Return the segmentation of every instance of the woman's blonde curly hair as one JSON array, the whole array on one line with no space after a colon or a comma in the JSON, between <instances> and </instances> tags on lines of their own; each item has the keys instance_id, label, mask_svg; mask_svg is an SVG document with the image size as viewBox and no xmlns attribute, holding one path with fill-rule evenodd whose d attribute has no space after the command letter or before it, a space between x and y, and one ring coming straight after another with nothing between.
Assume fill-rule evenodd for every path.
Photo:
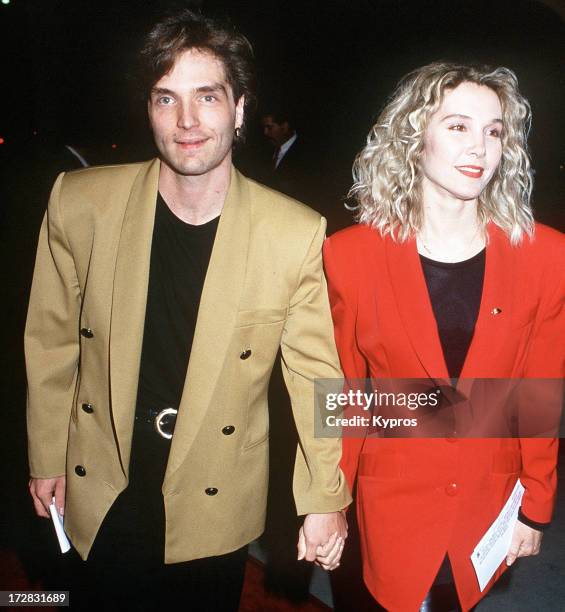
<instances>
[{"instance_id":1,"label":"woman's blonde curly hair","mask_svg":"<svg viewBox=\"0 0 565 612\"><path fill-rule=\"evenodd\" d=\"M503 118L502 145L502 157L497 171L478 199L478 217L484 228L489 220L504 230L513 244L519 243L525 234L532 236L534 225L530 201L533 179L527 145L531 116L529 102L519 93L516 75L507 68L488 69L442 62L436 62L413 71L402 80L368 135L366 145L356 157L353 167L354 183L348 195L356 201L357 221L375 227L383 236L389 233L396 239L404 241L422 229L423 211L420 185L422 173L420 167L424 146L424 135L431 116L438 110L446 90L453 89L465 81L486 86L496 92L501 102Z\"/></svg>"}]
</instances>

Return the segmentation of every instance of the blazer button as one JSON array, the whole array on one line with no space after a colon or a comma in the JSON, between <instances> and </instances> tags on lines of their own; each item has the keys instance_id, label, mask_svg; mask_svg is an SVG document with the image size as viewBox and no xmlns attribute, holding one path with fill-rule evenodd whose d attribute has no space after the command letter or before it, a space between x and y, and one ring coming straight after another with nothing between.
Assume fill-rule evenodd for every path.
<instances>
[{"instance_id":1,"label":"blazer button","mask_svg":"<svg viewBox=\"0 0 565 612\"><path fill-rule=\"evenodd\" d=\"M240 355L240 359L245 360L247 359L251 356L252 352L250 349L245 349L247 350L242 351Z\"/></svg>"},{"instance_id":2,"label":"blazer button","mask_svg":"<svg viewBox=\"0 0 565 612\"><path fill-rule=\"evenodd\" d=\"M209 488L205 489L205 493L210 496L213 496L217 494L219 489L212 487Z\"/></svg>"},{"instance_id":3,"label":"blazer button","mask_svg":"<svg viewBox=\"0 0 565 612\"><path fill-rule=\"evenodd\" d=\"M445 487L445 492L448 496L452 497L456 496L458 492L456 483L451 483Z\"/></svg>"},{"instance_id":4,"label":"blazer button","mask_svg":"<svg viewBox=\"0 0 565 612\"><path fill-rule=\"evenodd\" d=\"M86 413L90 414L94 412L94 406L88 403L83 403L82 406L82 410Z\"/></svg>"},{"instance_id":5,"label":"blazer button","mask_svg":"<svg viewBox=\"0 0 565 612\"><path fill-rule=\"evenodd\" d=\"M79 465L78 464L75 468L75 472L78 476L83 477L86 475L86 470L83 466Z\"/></svg>"},{"instance_id":6,"label":"blazer button","mask_svg":"<svg viewBox=\"0 0 565 612\"><path fill-rule=\"evenodd\" d=\"M222 433L225 435L230 435L234 433L235 429L235 427L231 425L230 425L222 428Z\"/></svg>"},{"instance_id":7,"label":"blazer button","mask_svg":"<svg viewBox=\"0 0 565 612\"><path fill-rule=\"evenodd\" d=\"M94 336L93 332L91 328L81 328L80 332L83 337L87 338L91 338Z\"/></svg>"}]
</instances>

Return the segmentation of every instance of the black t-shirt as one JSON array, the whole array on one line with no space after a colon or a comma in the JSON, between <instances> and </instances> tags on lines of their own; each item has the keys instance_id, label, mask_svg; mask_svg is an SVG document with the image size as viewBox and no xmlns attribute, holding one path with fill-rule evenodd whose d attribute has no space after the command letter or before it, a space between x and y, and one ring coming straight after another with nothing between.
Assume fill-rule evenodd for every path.
<instances>
[{"instance_id":1,"label":"black t-shirt","mask_svg":"<svg viewBox=\"0 0 565 612\"><path fill-rule=\"evenodd\" d=\"M167 407L178 408L182 394L196 323L200 299L219 221L219 217L202 225L195 226L184 222L174 215L159 194L157 202L151 252L149 281L138 391L138 411L158 411Z\"/></svg>"},{"instance_id":2,"label":"black t-shirt","mask_svg":"<svg viewBox=\"0 0 565 612\"><path fill-rule=\"evenodd\" d=\"M449 376L455 378L459 377L472 339L479 311L483 287L485 264L485 248L481 252L469 259L459 262L451 263L439 262L420 255L421 262L438 328L439 335Z\"/></svg>"}]
</instances>

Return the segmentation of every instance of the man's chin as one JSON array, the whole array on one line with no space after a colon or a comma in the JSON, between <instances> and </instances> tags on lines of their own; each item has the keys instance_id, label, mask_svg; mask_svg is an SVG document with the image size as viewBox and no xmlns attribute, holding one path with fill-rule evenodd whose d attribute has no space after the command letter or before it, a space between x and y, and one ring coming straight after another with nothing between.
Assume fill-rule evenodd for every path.
<instances>
[{"instance_id":1,"label":"man's chin","mask_svg":"<svg viewBox=\"0 0 565 612\"><path fill-rule=\"evenodd\" d=\"M162 163L174 174L185 176L199 176L207 173L213 167L202 160L193 159L188 162L186 160L182 161L171 161L161 158Z\"/></svg>"}]
</instances>

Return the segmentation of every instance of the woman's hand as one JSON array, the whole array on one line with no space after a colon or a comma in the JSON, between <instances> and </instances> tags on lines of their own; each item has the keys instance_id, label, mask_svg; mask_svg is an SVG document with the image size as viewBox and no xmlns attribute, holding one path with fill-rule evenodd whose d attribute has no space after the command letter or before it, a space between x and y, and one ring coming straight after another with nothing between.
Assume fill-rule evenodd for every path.
<instances>
[{"instance_id":1,"label":"woman's hand","mask_svg":"<svg viewBox=\"0 0 565 612\"><path fill-rule=\"evenodd\" d=\"M298 560L306 559L308 561L312 561L326 570L332 570L338 567L347 534L347 522L344 511L340 511L322 514L310 514L306 516L303 526L299 529L298 550Z\"/></svg>"},{"instance_id":2,"label":"woman's hand","mask_svg":"<svg viewBox=\"0 0 565 612\"><path fill-rule=\"evenodd\" d=\"M512 537L510 548L506 560L507 565L511 566L518 557L533 556L539 554L541 542L543 534L541 531L532 528L517 520Z\"/></svg>"}]
</instances>

